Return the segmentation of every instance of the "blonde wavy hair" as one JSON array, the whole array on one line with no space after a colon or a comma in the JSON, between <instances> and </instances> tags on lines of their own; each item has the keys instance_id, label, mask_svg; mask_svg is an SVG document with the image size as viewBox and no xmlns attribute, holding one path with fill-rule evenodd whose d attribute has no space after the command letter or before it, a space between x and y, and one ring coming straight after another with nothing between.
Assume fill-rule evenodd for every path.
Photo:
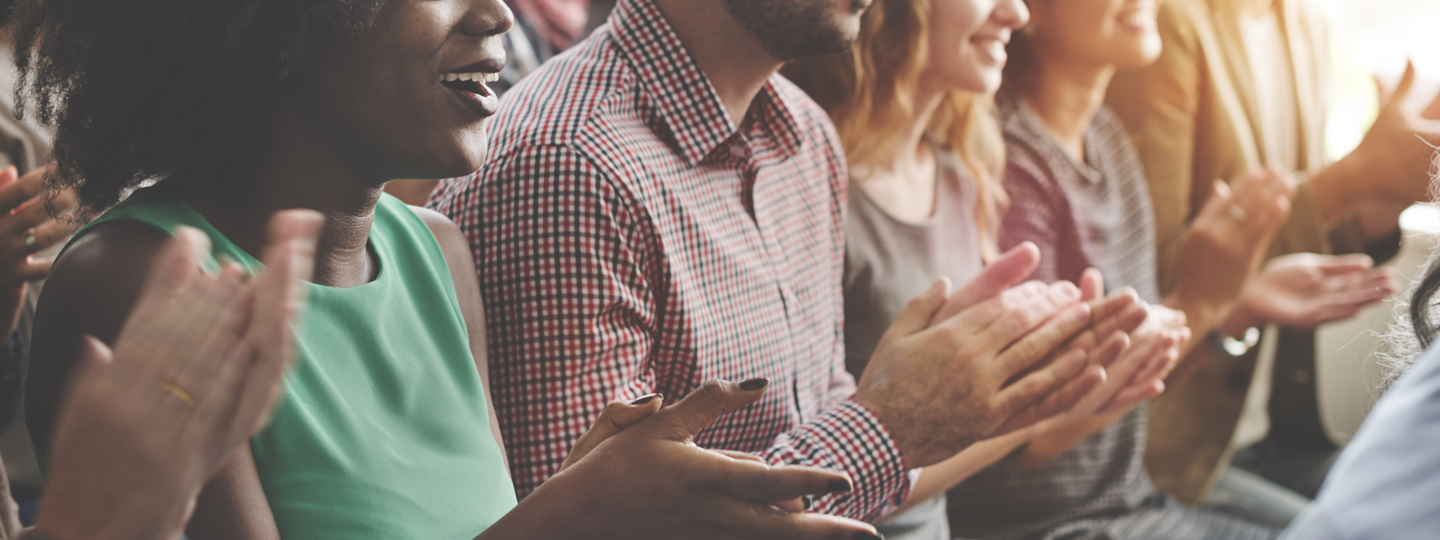
<instances>
[{"instance_id":1,"label":"blonde wavy hair","mask_svg":"<svg viewBox=\"0 0 1440 540\"><path fill-rule=\"evenodd\" d=\"M859 35L849 51L836 55L792 61L781 72L803 89L829 113L837 129L850 165L877 165L891 145L904 137L907 120L920 113L914 100L923 73L928 65L931 0L876 0L862 17ZM948 91L926 130L936 144L956 153L970 170L977 185L976 225L987 260L996 254L996 234L1000 218L1008 201L1001 184L1005 158L1003 137L995 114L993 96L966 91Z\"/></svg>"}]
</instances>

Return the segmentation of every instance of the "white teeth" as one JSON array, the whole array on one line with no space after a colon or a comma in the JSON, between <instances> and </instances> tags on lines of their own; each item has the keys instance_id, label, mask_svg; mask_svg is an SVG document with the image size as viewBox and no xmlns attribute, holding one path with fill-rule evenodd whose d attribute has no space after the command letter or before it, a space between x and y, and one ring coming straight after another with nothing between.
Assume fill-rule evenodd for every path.
<instances>
[{"instance_id":1,"label":"white teeth","mask_svg":"<svg viewBox=\"0 0 1440 540\"><path fill-rule=\"evenodd\" d=\"M1142 27L1149 25L1154 19L1154 14L1149 12L1142 11L1138 11L1130 14L1124 18L1124 23L1131 26Z\"/></svg>"},{"instance_id":2,"label":"white teeth","mask_svg":"<svg viewBox=\"0 0 1440 540\"><path fill-rule=\"evenodd\" d=\"M498 81L500 77L498 73L476 72L468 72L464 73L447 73L439 76L441 82L452 82L458 80L462 81L493 82Z\"/></svg>"},{"instance_id":3,"label":"white teeth","mask_svg":"<svg viewBox=\"0 0 1440 540\"><path fill-rule=\"evenodd\" d=\"M998 39L982 39L974 41L975 45L984 50L992 56L999 57L1005 53L1005 43Z\"/></svg>"}]
</instances>

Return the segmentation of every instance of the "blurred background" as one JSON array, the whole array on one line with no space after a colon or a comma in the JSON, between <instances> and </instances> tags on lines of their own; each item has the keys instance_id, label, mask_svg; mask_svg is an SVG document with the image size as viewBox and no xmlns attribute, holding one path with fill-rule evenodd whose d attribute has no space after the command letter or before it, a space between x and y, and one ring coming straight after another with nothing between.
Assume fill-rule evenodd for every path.
<instances>
[{"instance_id":1,"label":"blurred background","mask_svg":"<svg viewBox=\"0 0 1440 540\"><path fill-rule=\"evenodd\" d=\"M1402 75L1408 58L1415 63L1418 79L1407 105L1417 111L1426 108L1440 90L1440 0L1312 0L1326 9L1331 25L1332 84L1331 105L1326 145L1331 157L1342 156L1357 145L1379 109L1375 79L1392 88ZM1395 307L1393 301L1370 307L1361 317L1326 327L1319 332L1318 385L1320 408L1327 432L1336 443L1347 442L1379 395L1379 379L1375 355L1380 345L1375 335L1386 330ZM1440 211L1428 206L1415 206L1402 216L1401 225L1407 235L1402 254L1389 264L1396 266L1404 283L1417 276L1440 235Z\"/></svg>"}]
</instances>

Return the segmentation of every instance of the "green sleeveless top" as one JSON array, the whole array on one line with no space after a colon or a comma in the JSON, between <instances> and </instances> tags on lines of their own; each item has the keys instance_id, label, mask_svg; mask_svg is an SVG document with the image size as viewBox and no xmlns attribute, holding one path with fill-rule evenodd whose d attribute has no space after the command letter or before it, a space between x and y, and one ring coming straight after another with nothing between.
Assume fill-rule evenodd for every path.
<instances>
[{"instance_id":1,"label":"green sleeveless top","mask_svg":"<svg viewBox=\"0 0 1440 540\"><path fill-rule=\"evenodd\" d=\"M470 350L466 328L443 253L430 230L404 203L386 194L379 203L368 241L380 264L379 276L372 282L346 289L309 285L309 305L297 330L299 359L284 381L285 394L270 424L252 439L251 446L264 490L283 539L472 539L517 505L514 490L489 424L484 389ZM214 255L232 258L254 273L262 264L221 235L187 203L149 187L138 191L76 234L77 238L101 224L124 220L149 225L168 233L181 224L196 227L209 235Z\"/></svg>"}]
</instances>

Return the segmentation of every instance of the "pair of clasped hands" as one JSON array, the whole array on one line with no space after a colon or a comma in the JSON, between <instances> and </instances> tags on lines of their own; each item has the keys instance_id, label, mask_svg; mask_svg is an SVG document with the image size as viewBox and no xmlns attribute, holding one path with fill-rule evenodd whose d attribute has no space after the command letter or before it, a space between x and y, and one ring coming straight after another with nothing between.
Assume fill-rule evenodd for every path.
<instances>
[{"instance_id":1,"label":"pair of clasped hands","mask_svg":"<svg viewBox=\"0 0 1440 540\"><path fill-rule=\"evenodd\" d=\"M322 217L312 211L279 212L271 221L263 271L250 278L232 261L213 274L201 270L210 245L203 232L181 227L153 265L151 277L112 348L88 337L57 426L48 488L35 529L21 532L10 505L0 535L9 538L150 540L179 536L201 488L231 453L264 426L280 394L282 377L294 356L293 321L303 309ZM1174 358L1163 350L1175 340L1158 338L1145 347L1132 347L1128 335L1146 319L1146 307L1127 292L1100 298L1098 275L1090 274L1083 285L1018 283L1033 270L1039 251L1027 245L1006 254L966 287L952 294L944 279L909 304L884 339L854 398L872 410L891 432L909 468L947 458L977 440L1073 415L1126 406L1150 397ZM750 405L764 393L767 380L711 381L668 408L660 395L610 404L555 475L479 538L876 538L870 524L806 511L813 497L847 493L854 485L845 474L808 467L772 466L749 454L701 449L692 443L695 434L726 412Z\"/></svg>"}]
</instances>

